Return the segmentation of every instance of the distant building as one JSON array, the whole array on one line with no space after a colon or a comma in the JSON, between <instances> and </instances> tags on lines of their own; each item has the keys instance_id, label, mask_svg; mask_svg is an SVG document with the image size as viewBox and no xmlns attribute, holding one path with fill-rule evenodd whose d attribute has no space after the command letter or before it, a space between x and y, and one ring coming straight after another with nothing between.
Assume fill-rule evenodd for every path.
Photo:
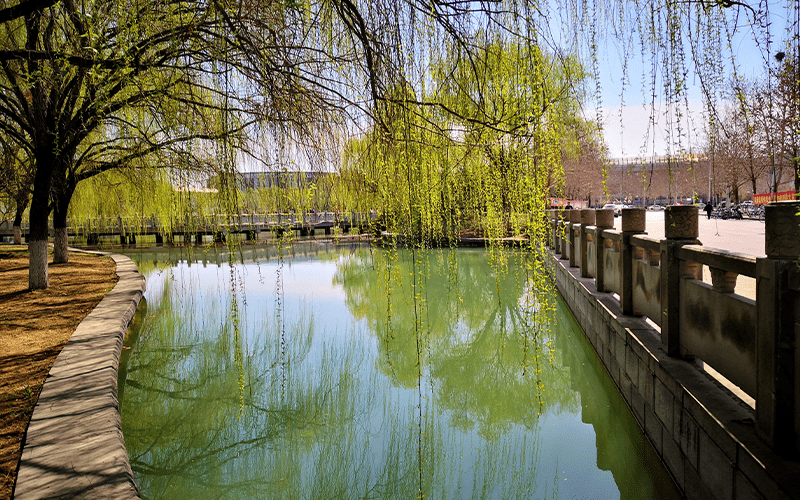
<instances>
[{"instance_id":1,"label":"distant building","mask_svg":"<svg viewBox=\"0 0 800 500\"><path fill-rule=\"evenodd\" d=\"M237 180L236 184L240 190L256 189L276 187L285 188L290 188L307 187L318 182L321 179L331 174L329 172L309 171L290 171L284 170L278 171L240 172L236 174ZM213 176L208 183L209 187L214 187L218 186L218 176Z\"/></svg>"}]
</instances>

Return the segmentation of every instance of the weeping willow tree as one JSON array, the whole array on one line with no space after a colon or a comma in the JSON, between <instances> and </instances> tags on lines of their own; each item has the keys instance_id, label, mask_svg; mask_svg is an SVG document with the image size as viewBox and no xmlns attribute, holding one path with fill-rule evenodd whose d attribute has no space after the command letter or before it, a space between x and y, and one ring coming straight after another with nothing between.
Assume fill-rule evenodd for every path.
<instances>
[{"instance_id":1,"label":"weeping willow tree","mask_svg":"<svg viewBox=\"0 0 800 500\"><path fill-rule=\"evenodd\" d=\"M558 90L575 91L575 86L554 87L546 81L571 66L560 46L579 57L596 83L592 96L599 111L603 103L601 74L607 30L620 49L623 91L630 86L629 59L640 59L643 96L650 97L653 122L659 100L667 103L671 143L681 150L688 140L685 122L689 79L698 76L708 111L712 114L722 81L719 75L738 68L733 52L742 18L768 54L772 41L769 4L752 7L740 2L621 1L577 0L566 5L523 1L437 3L423 0L386 0L362 3L345 0L300 1L238 0L179 3L26 0L0 10L0 109L3 131L22 148L34 171L31 202L31 288L47 286L45 247L50 210L57 235L62 235L67 208L78 182L113 168L164 168L182 172L208 167L232 174L242 161L286 160L298 146L313 150L324 144L334 150L352 130L381 139L373 141L404 162L409 187L402 196L410 225L431 235L445 210L460 193L442 188L453 184L446 165L484 163L496 167L481 180L485 215L487 228L513 224L507 213L512 196L486 194L505 182L514 183L518 164L531 163L525 176L530 187L559 169L556 144L565 121L555 112ZM426 159L411 159L414 145L439 158L440 176L422 174ZM450 147L454 136L461 136L462 150L475 149L466 154ZM449 194L435 203L428 185ZM221 177L225 193L236 183ZM237 208L226 195L221 201L226 208Z\"/></svg>"},{"instance_id":2,"label":"weeping willow tree","mask_svg":"<svg viewBox=\"0 0 800 500\"><path fill-rule=\"evenodd\" d=\"M57 2L24 2L4 18L0 33L0 60L4 66L0 79L0 108L3 132L15 142L29 158L34 171L30 215L30 288L44 288L48 284L46 251L49 213L53 211L57 261L66 259L66 214L78 183L112 169L166 169L172 176L192 180L192 173L208 170L233 172L237 154L247 154L248 142L245 132L260 128L273 136L303 134L337 122L336 112L345 106L342 94L324 83L315 83L312 77L332 65L345 64L350 54L302 44L308 35L299 5L281 2L218 2L178 3L69 1Z\"/></svg>"},{"instance_id":3,"label":"weeping willow tree","mask_svg":"<svg viewBox=\"0 0 800 500\"><path fill-rule=\"evenodd\" d=\"M579 114L586 74L574 56L545 54L540 47L530 44L506 43L499 39L487 40L483 33L478 33L485 40L470 52L459 55L459 47L444 51L432 65L432 89L421 95L408 85L390 95L383 109L380 124L364 136L352 140L345 151L342 176L359 210L379 209L388 227L405 238L430 243L450 239L459 234L476 231L493 238L536 231L550 196L558 192L563 174L561 158L580 154L580 131L590 126Z\"/></svg>"}]
</instances>

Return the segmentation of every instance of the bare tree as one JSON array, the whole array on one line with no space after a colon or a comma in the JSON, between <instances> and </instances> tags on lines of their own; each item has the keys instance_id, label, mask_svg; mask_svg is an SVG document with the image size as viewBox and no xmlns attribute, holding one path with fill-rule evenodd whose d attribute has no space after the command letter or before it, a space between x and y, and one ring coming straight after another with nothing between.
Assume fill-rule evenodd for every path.
<instances>
[{"instance_id":1,"label":"bare tree","mask_svg":"<svg viewBox=\"0 0 800 500\"><path fill-rule=\"evenodd\" d=\"M771 122L773 142L770 148L776 159L776 163L789 171L793 179L793 187L795 192L800 192L800 62L796 53L790 55L780 52L776 56L778 67L776 73L776 83L773 89L769 89L774 102L771 108ZM766 100L770 96L765 96L762 100Z\"/></svg>"},{"instance_id":2,"label":"bare tree","mask_svg":"<svg viewBox=\"0 0 800 500\"><path fill-rule=\"evenodd\" d=\"M757 193L758 182L768 171L770 166L764 150L765 146L764 114L751 112L759 98L758 93L747 89L741 84L737 100L723 112L719 120L714 122L706 156L713 157L717 186L724 185L737 203L741 199L739 189L749 182L753 194Z\"/></svg>"},{"instance_id":3,"label":"bare tree","mask_svg":"<svg viewBox=\"0 0 800 500\"><path fill-rule=\"evenodd\" d=\"M581 199L599 201L606 197L603 171L604 155L602 141L593 132L597 128L591 123L576 124L577 140L573 148L564 148L562 155L562 160L564 171L564 196L570 199Z\"/></svg>"}]
</instances>

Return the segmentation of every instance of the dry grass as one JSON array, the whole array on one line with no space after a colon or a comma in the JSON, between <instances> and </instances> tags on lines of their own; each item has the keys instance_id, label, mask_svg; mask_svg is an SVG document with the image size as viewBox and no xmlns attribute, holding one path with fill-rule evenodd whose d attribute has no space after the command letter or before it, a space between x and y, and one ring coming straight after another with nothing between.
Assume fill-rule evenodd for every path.
<instances>
[{"instance_id":1,"label":"dry grass","mask_svg":"<svg viewBox=\"0 0 800 500\"><path fill-rule=\"evenodd\" d=\"M55 359L80 322L114 286L117 280L114 263L110 258L71 253L69 264L49 265L50 288L31 292L28 288L28 255L26 246L0 245L0 499L10 499L21 452L22 441L42 385Z\"/></svg>"}]
</instances>

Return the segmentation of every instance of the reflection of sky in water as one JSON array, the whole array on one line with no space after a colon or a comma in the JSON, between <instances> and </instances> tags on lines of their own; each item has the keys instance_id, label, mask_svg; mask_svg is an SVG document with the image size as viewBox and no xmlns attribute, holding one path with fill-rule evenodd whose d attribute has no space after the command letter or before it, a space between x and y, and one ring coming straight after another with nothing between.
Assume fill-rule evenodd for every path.
<instances>
[{"instance_id":1,"label":"reflection of sky in water","mask_svg":"<svg viewBox=\"0 0 800 500\"><path fill-rule=\"evenodd\" d=\"M386 298L374 271L381 266L365 252L319 260L303 259L239 264L233 268L241 320L243 368L236 368L230 340L219 341L231 307L231 268L226 264L181 264L147 276L149 315L159 316L159 305L171 292L179 320L173 323L161 318L174 332L145 329L132 357L123 406L126 441L135 471L148 496L171 499L178 487L185 497L262 498L415 498L421 462L424 486L430 498L652 498L664 473L654 479L641 463L654 457L632 418L615 418L628 412L587 344L563 314L562 325L545 336L556 341L554 364L544 362L538 378L544 380L543 405L539 408L531 366L523 376L517 335L510 326L532 295L524 286L505 309L490 297L496 281L481 252L461 253L462 313L447 316L453 297L427 297L437 313L455 320L430 323L440 329L424 339L421 383L416 386L416 351L413 343L398 338L411 330L408 300L396 289L391 340L382 339ZM436 291L438 263L431 257L429 293ZM283 325L276 320L278 276L281 280ZM482 310L495 311L489 319L479 317ZM163 400L164 383L174 395ZM245 387L236 388L240 370ZM243 413L236 401L246 402Z\"/></svg>"},{"instance_id":2,"label":"reflection of sky in water","mask_svg":"<svg viewBox=\"0 0 800 500\"><path fill-rule=\"evenodd\" d=\"M454 343L459 343L466 344L470 343L474 336L475 331L468 326L463 320L459 320L453 328L454 337L453 337Z\"/></svg>"}]
</instances>

